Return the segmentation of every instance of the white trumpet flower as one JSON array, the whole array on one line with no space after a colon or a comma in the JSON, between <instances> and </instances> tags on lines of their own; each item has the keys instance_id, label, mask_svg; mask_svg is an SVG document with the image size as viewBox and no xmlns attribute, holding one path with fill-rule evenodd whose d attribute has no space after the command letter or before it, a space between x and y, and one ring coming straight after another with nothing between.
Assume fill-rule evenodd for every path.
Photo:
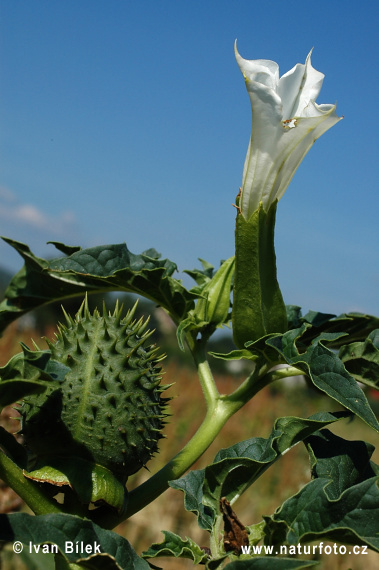
<instances>
[{"instance_id":1,"label":"white trumpet flower","mask_svg":"<svg viewBox=\"0 0 379 570\"><path fill-rule=\"evenodd\" d=\"M239 204L242 215L248 220L261 204L266 212L274 201L281 198L303 158L316 140L341 119L336 114L336 105L328 104L319 105L315 103L321 89L324 75L311 66L311 51L304 64L297 64L279 79L279 64L268 60L246 60L241 57L235 43L235 54L237 62L244 77L252 108L252 131L244 167L241 194Z\"/></svg>"}]
</instances>

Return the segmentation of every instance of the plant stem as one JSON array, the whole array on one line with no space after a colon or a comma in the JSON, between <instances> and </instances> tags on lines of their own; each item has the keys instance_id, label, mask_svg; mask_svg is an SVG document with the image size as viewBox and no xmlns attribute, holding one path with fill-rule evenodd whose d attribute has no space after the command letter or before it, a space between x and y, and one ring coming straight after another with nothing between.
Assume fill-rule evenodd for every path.
<instances>
[{"instance_id":1,"label":"plant stem","mask_svg":"<svg viewBox=\"0 0 379 570\"><path fill-rule=\"evenodd\" d=\"M196 364L200 383L204 396L207 407L208 408L212 407L219 397L219 392L216 385L207 359L205 347L206 347L204 340L199 340L193 349L192 354Z\"/></svg>"},{"instance_id":2,"label":"plant stem","mask_svg":"<svg viewBox=\"0 0 379 570\"><path fill-rule=\"evenodd\" d=\"M272 382L276 380L296 376L305 376L306 374L304 371L293 366L286 366L286 367L273 370L266 375L266 379L268 376L268 382Z\"/></svg>"},{"instance_id":3,"label":"plant stem","mask_svg":"<svg viewBox=\"0 0 379 570\"><path fill-rule=\"evenodd\" d=\"M207 406L207 413L202 423L192 438L175 457L168 462L163 468L138 487L130 492L126 512L121 515L112 514L105 512L94 513L94 521L104 528L112 528L137 512L154 500L168 488L170 481L180 478L202 455L213 442L229 418L233 415L259 391L275 378L267 375L274 363L257 363L255 369L243 383L231 395L220 395L217 388L206 358L206 340L197 341L191 336L188 343L197 366L200 383L203 391Z\"/></svg>"},{"instance_id":4,"label":"plant stem","mask_svg":"<svg viewBox=\"0 0 379 570\"><path fill-rule=\"evenodd\" d=\"M129 500L126 513L121 516L112 515L107 513L99 513L99 519L94 519L96 523L105 528L112 528L137 512L154 500L168 488L168 481L180 478L203 454L213 442L229 418L239 410L250 398L267 384L263 378L268 371L269 365L257 367L242 385L232 395L219 395L208 364L205 359L205 352L200 344L194 357L197 362L200 379L208 407L206 415L200 427L191 439L177 455L172 459L159 471L129 494Z\"/></svg>"},{"instance_id":5,"label":"plant stem","mask_svg":"<svg viewBox=\"0 0 379 570\"><path fill-rule=\"evenodd\" d=\"M37 485L24 476L22 469L17 466L12 460L3 453L0 453L0 478L19 495L32 510L35 514L40 515L50 513L60 513L64 511L56 501L47 497Z\"/></svg>"},{"instance_id":6,"label":"plant stem","mask_svg":"<svg viewBox=\"0 0 379 570\"><path fill-rule=\"evenodd\" d=\"M137 512L154 500L168 488L168 481L180 478L206 450L212 443L232 413L229 413L227 404L219 398L215 404L208 411L203 422L197 431L191 439L177 455L172 459L159 471L129 494L129 500L125 515L119 517L106 513L102 513L99 519L94 519L96 523L105 528L112 528L124 520ZM96 510L93 515L96 517Z\"/></svg>"},{"instance_id":7,"label":"plant stem","mask_svg":"<svg viewBox=\"0 0 379 570\"><path fill-rule=\"evenodd\" d=\"M182 450L158 472L148 480L130 493L126 517L130 516L148 504L168 488L168 481L181 477L206 450L211 444L234 411L228 409L229 403L224 401L220 396L207 360L205 349L206 343L203 339L196 342L191 338L190 348L197 367L200 382L207 406L207 412L203 422L195 434Z\"/></svg>"},{"instance_id":8,"label":"plant stem","mask_svg":"<svg viewBox=\"0 0 379 570\"><path fill-rule=\"evenodd\" d=\"M264 361L257 360L254 370L249 375L235 391L224 397L231 405L236 406L236 411L248 401L259 391L269 383L266 378L268 372L273 365Z\"/></svg>"}]
</instances>

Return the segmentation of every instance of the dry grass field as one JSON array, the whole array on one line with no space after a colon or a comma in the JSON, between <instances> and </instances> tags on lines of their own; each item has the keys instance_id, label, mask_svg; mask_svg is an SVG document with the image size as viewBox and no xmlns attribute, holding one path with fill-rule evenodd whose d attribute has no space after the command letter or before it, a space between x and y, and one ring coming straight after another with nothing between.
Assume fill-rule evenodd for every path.
<instances>
[{"instance_id":1,"label":"dry grass field","mask_svg":"<svg viewBox=\"0 0 379 570\"><path fill-rule=\"evenodd\" d=\"M218 450L242 440L257 436L268 437L276 418L287 415L305 417L322 410L335 411L339 408L333 402L302 385L282 386L264 389L229 421L210 448L193 468L201 468L211 461ZM164 383L174 383L167 394L173 397L170 406L171 419L165 430L166 437L160 445L160 452L148 465L149 470L142 470L130 479L129 488L136 486L157 470L181 448L197 429L204 413L204 404L195 373L188 369L182 369L166 361ZM300 489L309 479L309 462L304 446L300 443L262 476L255 485L248 490L233 507L243 524L249 525L260 521L263 515L271 515L282 502ZM197 526L196 517L183 509L183 493L170 489L157 500L117 528L117 532L126 537L139 553L155 542L162 542L161 529L190 537L203 546L208 546L208 535ZM318 567L327 570L373 570L379 567L379 555L372 552L366 555L322 556ZM364 439L377 446L374 459L379 464L379 436L358 420L351 422L344 420L331 427L332 431L348 439ZM16 325L11 325L0 342L0 365L4 364L12 354L20 351L18 342L22 340L30 345L30 337L36 338L35 332L29 330L19 331ZM0 490L0 508L5 512L26 508L10 490L3 486ZM8 548L2 554L1 570L21 570L33 568L31 561L26 567L19 557L13 556ZM166 559L153 560L155 564L165 570L183 570L193 567L192 561ZM217 381L220 392L227 393L236 385L237 379L231 376L218 376ZM9 425L9 411L4 410L2 422ZM37 561L35 568L43 568Z\"/></svg>"}]
</instances>

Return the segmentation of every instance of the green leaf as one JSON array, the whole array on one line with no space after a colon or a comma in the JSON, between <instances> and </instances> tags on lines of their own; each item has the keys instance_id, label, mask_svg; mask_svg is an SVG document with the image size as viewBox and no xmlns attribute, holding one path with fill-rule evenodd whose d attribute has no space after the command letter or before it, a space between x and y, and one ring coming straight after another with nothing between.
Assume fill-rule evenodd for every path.
<instances>
[{"instance_id":1,"label":"green leaf","mask_svg":"<svg viewBox=\"0 0 379 570\"><path fill-rule=\"evenodd\" d=\"M92 570L149 570L149 564L137 555L127 540L111 531L105 530L88 520L71 515L63 514L50 514L36 517L23 513L7 515L0 514L0 540L8 542L19 541L28 547L30 542L34 545L49 544L56 544L68 563L74 563ZM75 553L76 545L92 545L93 553ZM72 543L74 552L68 552L67 543ZM101 554L94 552L95 547L99 547Z\"/></svg>"},{"instance_id":2,"label":"green leaf","mask_svg":"<svg viewBox=\"0 0 379 570\"><path fill-rule=\"evenodd\" d=\"M316 327L324 331L324 325L328 324L329 326L331 320L336 318L336 315L332 314L323 313L311 310L305 315L300 319L300 324L303 322L311 324L314 327Z\"/></svg>"},{"instance_id":3,"label":"green leaf","mask_svg":"<svg viewBox=\"0 0 379 570\"><path fill-rule=\"evenodd\" d=\"M345 490L365 479L373 477L377 474L374 468L378 467L371 461L371 457L375 449L372 444L362 441L347 441L335 435L326 428L319 433L311 436L306 440L306 444L311 460L312 479L323 478L330 481L324 491L330 500L338 499Z\"/></svg>"},{"instance_id":4,"label":"green leaf","mask_svg":"<svg viewBox=\"0 0 379 570\"><path fill-rule=\"evenodd\" d=\"M160 543L155 543L146 551L141 555L145 558L166 557L186 558L192 560L194 564L204 564L208 558L208 556L201 547L197 545L194 541L189 538L183 540L180 536L168 531L162 531L165 537L164 541Z\"/></svg>"},{"instance_id":5,"label":"green leaf","mask_svg":"<svg viewBox=\"0 0 379 570\"><path fill-rule=\"evenodd\" d=\"M34 372L34 374L29 380L18 380L4 381L0 380L0 409L15 403L21 400L28 395L41 393L45 391L47 386L46 382L42 382L37 380L39 377L38 373Z\"/></svg>"},{"instance_id":6,"label":"green leaf","mask_svg":"<svg viewBox=\"0 0 379 570\"><path fill-rule=\"evenodd\" d=\"M42 351L39 353L40 359L28 359L24 352L13 356L5 366L0 368L0 408L13 404L28 395L45 392L46 388L63 378L67 372L68 368L58 363L50 363L49 360L50 355L49 351Z\"/></svg>"},{"instance_id":7,"label":"green leaf","mask_svg":"<svg viewBox=\"0 0 379 570\"><path fill-rule=\"evenodd\" d=\"M24 259L24 267L14 276L5 293L5 299L0 305L0 330L4 329L13 320L30 310L49 302L90 292L125 291L140 294L164 307L176 321L181 320L194 305L194 299L198 297L184 288L180 281L171 277L177 266L167 259L160 259L160 255L152 248L139 255L131 253L125 244L107 245L84 249L73 248L59 244L59 250L72 251L70 255L53 259L49 261L36 257L26 245L6 238L2 238L10 245L15 248Z\"/></svg>"},{"instance_id":8,"label":"green leaf","mask_svg":"<svg viewBox=\"0 0 379 570\"><path fill-rule=\"evenodd\" d=\"M29 553L25 548L21 554L14 554L13 556L20 559L27 569L28 570L57 570L53 554L43 554Z\"/></svg>"},{"instance_id":9,"label":"green leaf","mask_svg":"<svg viewBox=\"0 0 379 570\"><path fill-rule=\"evenodd\" d=\"M54 245L58 251L60 251L66 255L70 255L79 251L82 250L81 246L72 246L66 245L61 242L53 241L49 241L46 243Z\"/></svg>"},{"instance_id":10,"label":"green leaf","mask_svg":"<svg viewBox=\"0 0 379 570\"><path fill-rule=\"evenodd\" d=\"M230 563L225 566L225 569L232 570L296 570L306 568L317 565L318 561L306 560L302 560L291 558L283 558L267 556L268 557L255 557L249 560L237 560Z\"/></svg>"},{"instance_id":11,"label":"green leaf","mask_svg":"<svg viewBox=\"0 0 379 570\"><path fill-rule=\"evenodd\" d=\"M368 460L372 450L370 446L361 442L347 442L323 429L322 434L314 435L307 440L307 446L311 456L313 480L287 501L270 517L265 517L266 544L276 545L285 543L292 545L322 539L336 541L346 544L365 545L374 550L379 551L379 477L374 475L374 465Z\"/></svg>"},{"instance_id":12,"label":"green leaf","mask_svg":"<svg viewBox=\"0 0 379 570\"><path fill-rule=\"evenodd\" d=\"M373 330L364 342L357 342L342 346L339 352L339 357L350 374L357 380L373 388L379 389L379 329Z\"/></svg>"},{"instance_id":13,"label":"green leaf","mask_svg":"<svg viewBox=\"0 0 379 570\"><path fill-rule=\"evenodd\" d=\"M220 500L223 496L231 503L262 475L284 452L319 429L348 415L345 411L333 414L329 413L319 413L307 419L292 417L279 418L275 423L272 432L268 438L253 438L239 443L218 452L212 464L204 469L190 472L182 478L169 482L170 486L183 491L185 495L185 509L197 514L199 527L211 531L216 516L220 514Z\"/></svg>"},{"instance_id":14,"label":"green leaf","mask_svg":"<svg viewBox=\"0 0 379 570\"><path fill-rule=\"evenodd\" d=\"M212 279L214 272L214 266L202 259L198 258L202 265L204 269L185 270L183 271L195 280L197 284L197 287L192 288L191 291L196 291L196 293L201 293L201 291L208 282Z\"/></svg>"},{"instance_id":15,"label":"green leaf","mask_svg":"<svg viewBox=\"0 0 379 570\"><path fill-rule=\"evenodd\" d=\"M309 346L314 339L322 333L337 333L342 332L348 335L348 339L341 340L337 337L335 341L329 345L333 348L338 348L347 342L363 341L371 331L379 327L379 318L369 315L358 313L352 313L342 314L338 316L314 311L310 311L302 317L300 308L296 306L287 306L288 329L298 328L303 324L313 325L308 327L302 338L305 346Z\"/></svg>"},{"instance_id":16,"label":"green leaf","mask_svg":"<svg viewBox=\"0 0 379 570\"><path fill-rule=\"evenodd\" d=\"M21 343L23 350L24 351L12 357L4 367L0 367L0 410L4 407L15 403L32 394L39 394L44 392L48 388L61 382L64 378L69 368L62 364L50 358L51 354L49 350L43 351L30 351L27 346ZM0 428L0 445L19 467L25 468L26 464L26 452L22 445L19 444L12 435L2 428Z\"/></svg>"},{"instance_id":17,"label":"green leaf","mask_svg":"<svg viewBox=\"0 0 379 570\"><path fill-rule=\"evenodd\" d=\"M298 328L301 324L300 317L301 319L301 309L299 306L293 305L286 305L286 311L287 315L288 327L289 330L293 328Z\"/></svg>"},{"instance_id":18,"label":"green leaf","mask_svg":"<svg viewBox=\"0 0 379 570\"><path fill-rule=\"evenodd\" d=\"M317 336L312 344L304 353L300 353L297 344L303 345L303 336L310 326L303 323L301 328L289 331L283 335L277 335L267 339L266 344L273 348L283 357L284 361L304 371L316 387L322 391L358 416L375 430L379 432L379 424L370 406L364 393L355 380L347 371L342 362L335 353L324 345L325 342L334 341L341 333L323 333Z\"/></svg>"},{"instance_id":19,"label":"green leaf","mask_svg":"<svg viewBox=\"0 0 379 570\"><path fill-rule=\"evenodd\" d=\"M201 528L208 531L212 530L214 518L214 514L211 509L206 506L202 503L203 495L203 486L205 469L201 470L193 470L183 477L169 482L169 484L172 488L180 490L184 492L184 506L187 511L195 513L198 519L198 523Z\"/></svg>"},{"instance_id":20,"label":"green leaf","mask_svg":"<svg viewBox=\"0 0 379 570\"><path fill-rule=\"evenodd\" d=\"M223 565L225 560L228 556L226 555L225 555L215 558L212 559L207 562L205 566L206 570L217 570Z\"/></svg>"},{"instance_id":21,"label":"green leaf","mask_svg":"<svg viewBox=\"0 0 379 570\"><path fill-rule=\"evenodd\" d=\"M209 354L215 358L225 360L236 360L245 359L255 361L258 359L258 355L254 354L249 350L245 349L237 349L227 353L221 353L209 352Z\"/></svg>"},{"instance_id":22,"label":"green leaf","mask_svg":"<svg viewBox=\"0 0 379 570\"><path fill-rule=\"evenodd\" d=\"M51 354L49 350L38 350L32 351L25 345L21 343L23 351L13 356L4 367L0 367L0 408L13 404L18 401L29 395L42 393L49 387L56 385L64 380L65 376L70 369L62 363L51 359Z\"/></svg>"},{"instance_id":23,"label":"green leaf","mask_svg":"<svg viewBox=\"0 0 379 570\"><path fill-rule=\"evenodd\" d=\"M227 449L220 450L217 454L212 465L206 467L203 488L203 503L219 515L220 498L224 497L232 503L250 486L275 462L292 447L319 429L346 416L342 414L320 413L305 419L294 417L284 417L276 420L272 431L268 438L253 438L237 444Z\"/></svg>"}]
</instances>

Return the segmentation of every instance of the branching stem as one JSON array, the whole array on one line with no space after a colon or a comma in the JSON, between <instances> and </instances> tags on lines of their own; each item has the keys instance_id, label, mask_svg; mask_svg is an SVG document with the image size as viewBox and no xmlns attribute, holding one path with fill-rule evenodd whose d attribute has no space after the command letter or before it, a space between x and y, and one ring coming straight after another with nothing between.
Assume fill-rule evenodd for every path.
<instances>
[{"instance_id":1,"label":"branching stem","mask_svg":"<svg viewBox=\"0 0 379 570\"><path fill-rule=\"evenodd\" d=\"M100 519L94 520L103 527L111 528L137 512L154 500L168 488L169 481L180 478L203 454L213 442L229 418L234 414L271 380L271 377L267 378L267 374L272 366L267 364L257 365L254 370L244 382L231 395L220 395L217 388L206 358L205 347L201 341L195 344L192 351L196 363L201 384L207 404L207 413L200 427L191 439L174 458L169 461L164 467L145 482L129 493L128 507L122 517L106 514L102 514Z\"/></svg>"},{"instance_id":2,"label":"branching stem","mask_svg":"<svg viewBox=\"0 0 379 570\"><path fill-rule=\"evenodd\" d=\"M200 339L195 346L196 348L192 352L195 363L197 368L200 384L202 388L207 408L212 407L219 397L219 392L215 383L206 355L206 351L205 349L206 345L204 341Z\"/></svg>"}]
</instances>

